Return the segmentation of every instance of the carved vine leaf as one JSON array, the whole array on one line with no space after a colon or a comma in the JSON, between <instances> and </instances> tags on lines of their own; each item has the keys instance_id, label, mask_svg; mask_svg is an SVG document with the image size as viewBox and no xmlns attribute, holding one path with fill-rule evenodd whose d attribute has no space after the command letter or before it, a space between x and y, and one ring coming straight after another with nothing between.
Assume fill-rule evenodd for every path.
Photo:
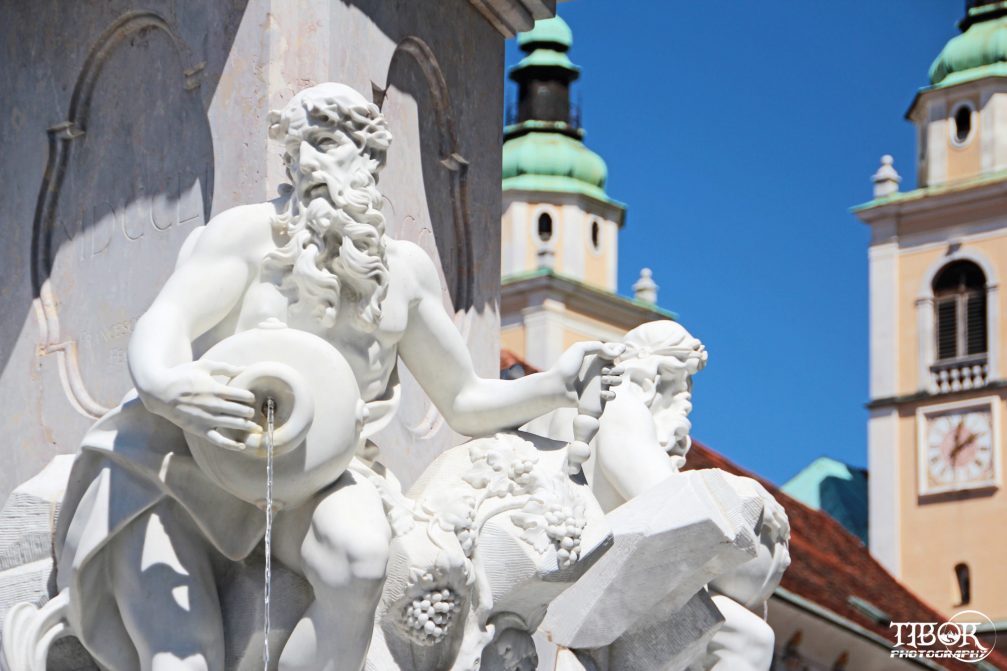
<instances>
[{"instance_id":1,"label":"carved vine leaf","mask_svg":"<svg viewBox=\"0 0 1007 671\"><path fill-rule=\"evenodd\" d=\"M554 546L560 566L570 566L579 559L581 533L585 525L585 507L570 481L564 474L547 469L540 461L534 447L524 442L498 436L496 440L471 446L470 455L473 465L464 479L475 488L483 491L486 498L528 497L512 515L510 520L523 531L520 538L541 554Z\"/></svg>"},{"instance_id":2,"label":"carved vine leaf","mask_svg":"<svg viewBox=\"0 0 1007 671\"><path fill-rule=\"evenodd\" d=\"M462 478L476 490L485 490L484 494L488 497L494 498L529 494L537 488L540 477L535 473L538 457L533 448L523 444L518 445L499 436L488 444L475 444L470 447L470 458L473 463L472 467Z\"/></svg>"},{"instance_id":3,"label":"carved vine leaf","mask_svg":"<svg viewBox=\"0 0 1007 671\"><path fill-rule=\"evenodd\" d=\"M535 550L541 554L545 553L552 545L552 541L549 537L545 517L546 509L542 502L531 498L519 512L512 514L511 518L515 525L522 529L521 539L530 544Z\"/></svg>"},{"instance_id":4,"label":"carved vine leaf","mask_svg":"<svg viewBox=\"0 0 1007 671\"><path fill-rule=\"evenodd\" d=\"M543 480L544 486L537 490L520 511L512 515L512 521L523 530L522 538L540 553L545 552L551 544L556 548L558 563L565 568L573 565L579 559L582 532L586 524L585 515L585 506L572 487L568 479L560 476Z\"/></svg>"}]
</instances>

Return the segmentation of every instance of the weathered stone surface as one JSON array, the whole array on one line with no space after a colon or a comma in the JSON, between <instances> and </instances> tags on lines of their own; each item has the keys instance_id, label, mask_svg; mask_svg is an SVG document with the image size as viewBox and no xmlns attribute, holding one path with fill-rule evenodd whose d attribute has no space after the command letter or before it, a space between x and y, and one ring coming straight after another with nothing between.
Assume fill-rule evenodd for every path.
<instances>
[{"instance_id":1,"label":"weathered stone surface","mask_svg":"<svg viewBox=\"0 0 1007 671\"><path fill-rule=\"evenodd\" d=\"M8 498L0 514L0 622L11 604L23 601L40 604L48 598L48 583L53 567L52 537L55 531L55 524L73 457L67 454L53 460L42 472L16 488Z\"/></svg>"},{"instance_id":2,"label":"weathered stone surface","mask_svg":"<svg viewBox=\"0 0 1007 671\"><path fill-rule=\"evenodd\" d=\"M713 578L754 557L757 540L753 533L763 505L754 498L741 498L718 470L688 472L673 476L610 513L607 518L615 540L612 548L576 583L557 598L550 607L542 628L555 644L574 649L598 648L613 643L631 629L641 617L649 616L659 604L664 612L672 612L686 603Z\"/></svg>"},{"instance_id":3,"label":"weathered stone surface","mask_svg":"<svg viewBox=\"0 0 1007 671\"><path fill-rule=\"evenodd\" d=\"M396 137L382 181L388 230L393 237L416 241L441 264L446 288L443 300L466 335L481 375L496 375L497 321L495 298L499 283L499 187L503 49L502 36L468 0L433 3L389 3L376 0L309 1L290 4L251 0L193 4L179 0L114 0L97 5L44 0L0 5L4 58L0 59L0 84L9 107L0 138L0 171L6 188L2 212L6 243L0 253L0 404L7 409L0 423L9 439L1 449L0 500L57 454L73 452L97 414L117 402L128 389L124 351L134 323L174 265L177 250L192 229L231 206L270 198L285 175L277 146L265 140L266 114L309 84L335 80L369 93L381 104ZM437 453L456 440L403 369L405 385L402 418L381 438L388 460L407 485Z\"/></svg>"},{"instance_id":4,"label":"weathered stone surface","mask_svg":"<svg viewBox=\"0 0 1007 671\"><path fill-rule=\"evenodd\" d=\"M676 597L671 595L610 646L600 651L583 651L580 656L592 660L600 671L679 671L689 668L698 663L701 669L710 640L724 622L724 618L705 590L701 590L683 606L679 605Z\"/></svg>"}]
</instances>

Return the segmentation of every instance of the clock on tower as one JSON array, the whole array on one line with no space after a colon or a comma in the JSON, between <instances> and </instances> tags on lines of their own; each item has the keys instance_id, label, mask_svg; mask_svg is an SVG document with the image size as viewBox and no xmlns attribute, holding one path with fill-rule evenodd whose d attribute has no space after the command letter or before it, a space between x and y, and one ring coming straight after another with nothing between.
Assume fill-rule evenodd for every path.
<instances>
[{"instance_id":1,"label":"clock on tower","mask_svg":"<svg viewBox=\"0 0 1007 671\"><path fill-rule=\"evenodd\" d=\"M998 442L996 435L998 400L995 396L980 399L922 407L918 411L918 455L919 495L925 495L998 486L999 465L995 448Z\"/></svg>"}]
</instances>

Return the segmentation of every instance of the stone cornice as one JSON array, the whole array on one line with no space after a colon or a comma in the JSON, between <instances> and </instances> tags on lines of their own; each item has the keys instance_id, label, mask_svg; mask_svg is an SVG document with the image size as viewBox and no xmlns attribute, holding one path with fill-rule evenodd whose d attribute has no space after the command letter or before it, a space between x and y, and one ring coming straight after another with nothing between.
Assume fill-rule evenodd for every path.
<instances>
[{"instance_id":1,"label":"stone cornice","mask_svg":"<svg viewBox=\"0 0 1007 671\"><path fill-rule=\"evenodd\" d=\"M963 389L958 391L935 393L927 391L921 391L913 393L890 397L873 399L866 403L864 407L868 410L894 408L905 405L923 402L954 400L962 399L966 400L1007 389L1007 380L993 380L982 386L971 389Z\"/></svg>"},{"instance_id":2,"label":"stone cornice","mask_svg":"<svg viewBox=\"0 0 1007 671\"><path fill-rule=\"evenodd\" d=\"M519 32L526 31L532 28L535 20L549 18L556 14L556 0L469 0L472 6L501 34L507 38L515 36Z\"/></svg>"},{"instance_id":3,"label":"stone cornice","mask_svg":"<svg viewBox=\"0 0 1007 671\"><path fill-rule=\"evenodd\" d=\"M501 315L518 311L533 304L530 298L534 295L560 300L571 310L627 330L646 322L662 319L678 320L676 314L657 306L617 295L562 276L544 269L532 273L504 278L501 288Z\"/></svg>"},{"instance_id":4,"label":"stone cornice","mask_svg":"<svg viewBox=\"0 0 1007 671\"><path fill-rule=\"evenodd\" d=\"M1002 202L1007 194L1007 170L964 181L923 188L896 194L855 207L851 211L863 222L870 225L892 218L897 218L901 221L917 218L945 217L947 213L965 208L982 208L991 206L1002 209Z\"/></svg>"}]
</instances>

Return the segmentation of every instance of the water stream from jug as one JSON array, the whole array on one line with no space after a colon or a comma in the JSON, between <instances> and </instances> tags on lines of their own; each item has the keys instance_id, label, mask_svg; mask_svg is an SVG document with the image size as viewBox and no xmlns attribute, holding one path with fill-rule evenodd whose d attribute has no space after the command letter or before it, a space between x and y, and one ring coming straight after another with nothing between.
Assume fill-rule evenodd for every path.
<instances>
[{"instance_id":1,"label":"water stream from jug","mask_svg":"<svg viewBox=\"0 0 1007 671\"><path fill-rule=\"evenodd\" d=\"M265 671L269 671L270 654L269 645L269 639L271 626L270 619L271 575L271 541L273 514L273 459L274 445L273 440L275 416L275 401L271 398L266 399L266 418L267 422L266 443L267 450L266 469L266 524L264 538L265 550L264 593L263 650L262 657Z\"/></svg>"}]
</instances>

